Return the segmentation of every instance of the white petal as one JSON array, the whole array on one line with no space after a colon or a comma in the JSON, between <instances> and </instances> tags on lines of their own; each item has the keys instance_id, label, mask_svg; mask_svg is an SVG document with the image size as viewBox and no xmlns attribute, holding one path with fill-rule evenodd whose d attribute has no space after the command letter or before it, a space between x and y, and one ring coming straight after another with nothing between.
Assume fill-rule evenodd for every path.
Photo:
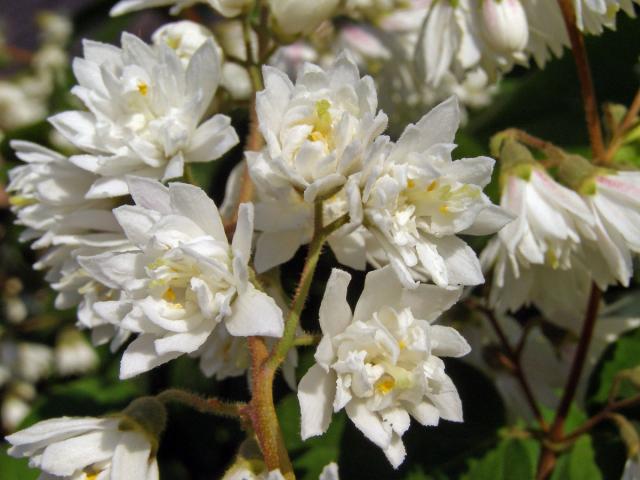
<instances>
[{"instance_id":1,"label":"white petal","mask_svg":"<svg viewBox=\"0 0 640 480\"><path fill-rule=\"evenodd\" d=\"M249 203L244 203L239 206L237 223L232 243L232 248L234 255L238 255L243 261L245 265L248 263L251 253L251 248L254 220L254 211L253 204Z\"/></svg>"},{"instance_id":2,"label":"white petal","mask_svg":"<svg viewBox=\"0 0 640 480\"><path fill-rule=\"evenodd\" d=\"M492 234L502 229L507 224L513 221L517 217L508 211L498 206L492 204L481 210L471 227L461 232L462 234L473 235L487 235Z\"/></svg>"},{"instance_id":3,"label":"white petal","mask_svg":"<svg viewBox=\"0 0 640 480\"><path fill-rule=\"evenodd\" d=\"M151 237L149 233L160 217L159 212L136 206L124 205L113 210L113 213L128 239L133 243L143 249Z\"/></svg>"},{"instance_id":4,"label":"white petal","mask_svg":"<svg viewBox=\"0 0 640 480\"><path fill-rule=\"evenodd\" d=\"M120 378L124 380L148 371L182 355L180 352L172 352L162 355L158 355L155 350L154 342L157 338L152 335L141 335L129 345L123 354L120 369Z\"/></svg>"},{"instance_id":5,"label":"white petal","mask_svg":"<svg viewBox=\"0 0 640 480\"><path fill-rule=\"evenodd\" d=\"M390 446L392 434L390 428L385 428L384 424L377 413L371 412L366 406L365 402L358 400L353 400L346 405L345 409L347 414L357 428L370 440L382 449L386 449Z\"/></svg>"},{"instance_id":6,"label":"white petal","mask_svg":"<svg viewBox=\"0 0 640 480\"><path fill-rule=\"evenodd\" d=\"M151 453L151 445L139 432L123 432L119 443L114 452L110 470L111 475L110 480L143 479L147 478L149 467L149 460Z\"/></svg>"},{"instance_id":7,"label":"white petal","mask_svg":"<svg viewBox=\"0 0 640 480\"><path fill-rule=\"evenodd\" d=\"M304 441L310 437L323 434L327 429L331 421L331 417L332 413L331 408L335 395L336 383L335 373L331 372L326 372L318 365L313 365L300 381L297 394L300 405L301 413L301 436Z\"/></svg>"},{"instance_id":8,"label":"white petal","mask_svg":"<svg viewBox=\"0 0 640 480\"><path fill-rule=\"evenodd\" d=\"M438 409L431 403L426 401L420 403L416 405L411 405L409 408L409 412L413 418L414 418L421 424L425 426L437 426L439 422L440 414Z\"/></svg>"},{"instance_id":9,"label":"white petal","mask_svg":"<svg viewBox=\"0 0 640 480\"><path fill-rule=\"evenodd\" d=\"M346 299L348 286L351 279L351 275L339 269L334 268L326 285L324 295L320 306L319 315L319 321L323 334L333 337L342 332L350 323L352 314L351 309Z\"/></svg>"},{"instance_id":10,"label":"white petal","mask_svg":"<svg viewBox=\"0 0 640 480\"><path fill-rule=\"evenodd\" d=\"M239 295L232 305L233 314L225 320L225 324L230 334L234 336L258 336L281 337L284 329L284 323L282 311L271 297L264 293L257 290L253 285L249 284L247 290L243 293Z\"/></svg>"},{"instance_id":11,"label":"white petal","mask_svg":"<svg viewBox=\"0 0 640 480\"><path fill-rule=\"evenodd\" d=\"M54 475L63 476L69 476L89 465L110 459L116 446L120 435L119 431L98 431L71 438L54 443L45 448L40 461L40 468Z\"/></svg>"},{"instance_id":12,"label":"white petal","mask_svg":"<svg viewBox=\"0 0 640 480\"><path fill-rule=\"evenodd\" d=\"M405 306L400 304L403 290L403 286L399 281L393 269L389 267L385 267L381 269L372 271L367 274L364 288L355 308L353 318L353 322L362 321L367 321L372 318L374 314L384 307L395 307L404 308Z\"/></svg>"},{"instance_id":13,"label":"white petal","mask_svg":"<svg viewBox=\"0 0 640 480\"><path fill-rule=\"evenodd\" d=\"M460 357L469 353L471 348L465 339L456 329L449 327L437 325L433 325L430 330L432 354L441 357Z\"/></svg>"},{"instance_id":14,"label":"white petal","mask_svg":"<svg viewBox=\"0 0 640 480\"><path fill-rule=\"evenodd\" d=\"M391 464L394 469L397 469L403 462L406 456L406 451L403 443L401 437L397 435L393 435L390 446L383 450L385 455Z\"/></svg>"},{"instance_id":15,"label":"white petal","mask_svg":"<svg viewBox=\"0 0 640 480\"><path fill-rule=\"evenodd\" d=\"M169 192L168 188L159 181L143 177L132 176L128 176L127 179L129 190L136 204L137 205L144 208L166 214L171 213Z\"/></svg>"},{"instance_id":16,"label":"white petal","mask_svg":"<svg viewBox=\"0 0 640 480\"><path fill-rule=\"evenodd\" d=\"M182 183L175 182L170 185L169 190L171 205L175 212L179 213L190 219L204 231L210 235L215 239L222 242L227 242L227 240L222 221L215 203L210 199L202 189L194 186Z\"/></svg>"}]
</instances>

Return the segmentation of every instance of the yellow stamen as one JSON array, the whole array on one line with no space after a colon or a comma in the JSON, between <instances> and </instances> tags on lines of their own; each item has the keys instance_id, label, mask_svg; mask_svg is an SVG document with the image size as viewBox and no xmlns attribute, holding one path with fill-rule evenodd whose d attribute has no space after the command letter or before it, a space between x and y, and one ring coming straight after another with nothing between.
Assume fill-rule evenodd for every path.
<instances>
[{"instance_id":1,"label":"yellow stamen","mask_svg":"<svg viewBox=\"0 0 640 480\"><path fill-rule=\"evenodd\" d=\"M427 188L428 193L429 192L432 192L437 186L437 181L435 180L431 182Z\"/></svg>"},{"instance_id":2,"label":"yellow stamen","mask_svg":"<svg viewBox=\"0 0 640 480\"><path fill-rule=\"evenodd\" d=\"M439 209L440 213L444 214L448 214L449 212L448 206L445 204L444 204L439 207Z\"/></svg>"},{"instance_id":3,"label":"yellow stamen","mask_svg":"<svg viewBox=\"0 0 640 480\"><path fill-rule=\"evenodd\" d=\"M326 140L324 136L321 132L317 131L313 131L309 136L309 138L310 140L315 142L318 141L322 141L322 142L326 141Z\"/></svg>"},{"instance_id":4,"label":"yellow stamen","mask_svg":"<svg viewBox=\"0 0 640 480\"><path fill-rule=\"evenodd\" d=\"M316 119L313 126L313 131L310 133L308 138L312 141L321 141L327 143L331 135L332 121L331 115L329 111L331 105L329 101L325 99L316 102Z\"/></svg>"},{"instance_id":5,"label":"yellow stamen","mask_svg":"<svg viewBox=\"0 0 640 480\"><path fill-rule=\"evenodd\" d=\"M407 345L403 340L401 340L397 343L401 351L402 350L406 349Z\"/></svg>"},{"instance_id":6,"label":"yellow stamen","mask_svg":"<svg viewBox=\"0 0 640 480\"><path fill-rule=\"evenodd\" d=\"M37 199L18 195L14 196L9 196L9 201L10 205L17 207L24 207L38 203Z\"/></svg>"},{"instance_id":7,"label":"yellow stamen","mask_svg":"<svg viewBox=\"0 0 640 480\"><path fill-rule=\"evenodd\" d=\"M545 260L547 265L554 269L558 268L560 264L559 260L553 250L549 249L546 253L545 256Z\"/></svg>"},{"instance_id":8,"label":"yellow stamen","mask_svg":"<svg viewBox=\"0 0 640 480\"><path fill-rule=\"evenodd\" d=\"M411 189L415 187L415 181L411 179L409 179L407 183L408 188L410 188Z\"/></svg>"},{"instance_id":9,"label":"yellow stamen","mask_svg":"<svg viewBox=\"0 0 640 480\"><path fill-rule=\"evenodd\" d=\"M141 95L146 96L148 92L148 84L142 81L139 81L137 85L138 90Z\"/></svg>"},{"instance_id":10,"label":"yellow stamen","mask_svg":"<svg viewBox=\"0 0 640 480\"><path fill-rule=\"evenodd\" d=\"M172 288L168 288L164 293L162 298L166 301L170 303L175 303L176 297L176 295Z\"/></svg>"},{"instance_id":11,"label":"yellow stamen","mask_svg":"<svg viewBox=\"0 0 640 480\"><path fill-rule=\"evenodd\" d=\"M98 476L98 473L93 473L91 474L87 474L86 476L86 480L96 480Z\"/></svg>"},{"instance_id":12,"label":"yellow stamen","mask_svg":"<svg viewBox=\"0 0 640 480\"><path fill-rule=\"evenodd\" d=\"M395 386L395 379L391 376L385 374L380 380L376 383L375 388L378 393L385 395L391 392Z\"/></svg>"}]
</instances>

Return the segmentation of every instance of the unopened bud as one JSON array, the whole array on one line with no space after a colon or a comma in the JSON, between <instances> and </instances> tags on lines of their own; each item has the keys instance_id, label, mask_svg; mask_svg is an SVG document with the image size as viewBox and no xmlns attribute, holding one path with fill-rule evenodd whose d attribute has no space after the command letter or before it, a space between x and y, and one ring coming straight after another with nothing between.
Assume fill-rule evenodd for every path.
<instances>
[{"instance_id":1,"label":"unopened bud","mask_svg":"<svg viewBox=\"0 0 640 480\"><path fill-rule=\"evenodd\" d=\"M339 3L338 0L320 0L310 1L288 0L270 0L269 5L276 22L276 32L286 36L294 36L298 34L307 34L311 33L325 20L332 16Z\"/></svg>"},{"instance_id":2,"label":"unopened bud","mask_svg":"<svg viewBox=\"0 0 640 480\"><path fill-rule=\"evenodd\" d=\"M502 53L513 53L522 51L527 45L529 36L527 16L523 7L519 0L482 0L482 15L485 38L491 47Z\"/></svg>"},{"instance_id":3,"label":"unopened bud","mask_svg":"<svg viewBox=\"0 0 640 480\"><path fill-rule=\"evenodd\" d=\"M122 413L123 419L120 424L120 430L137 430L144 434L153 446L157 447L159 438L165 428L166 424L167 415L165 407L160 401L153 397L142 397L133 401Z\"/></svg>"}]
</instances>

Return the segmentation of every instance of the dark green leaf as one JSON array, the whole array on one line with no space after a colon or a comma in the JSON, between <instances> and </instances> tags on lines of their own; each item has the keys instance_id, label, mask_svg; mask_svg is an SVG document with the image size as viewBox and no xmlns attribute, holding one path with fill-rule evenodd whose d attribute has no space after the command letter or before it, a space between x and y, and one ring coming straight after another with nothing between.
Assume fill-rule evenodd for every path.
<instances>
[{"instance_id":1,"label":"dark green leaf","mask_svg":"<svg viewBox=\"0 0 640 480\"><path fill-rule=\"evenodd\" d=\"M591 438L590 436L583 436L574 444L571 450L563 455L559 458L551 480L601 480L602 476L596 463Z\"/></svg>"}]
</instances>

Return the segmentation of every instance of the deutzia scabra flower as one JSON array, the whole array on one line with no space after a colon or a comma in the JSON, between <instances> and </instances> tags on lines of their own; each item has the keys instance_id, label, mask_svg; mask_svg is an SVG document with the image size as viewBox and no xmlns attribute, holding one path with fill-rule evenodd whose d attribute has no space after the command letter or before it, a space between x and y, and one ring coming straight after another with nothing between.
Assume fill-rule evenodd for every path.
<instances>
[{"instance_id":1,"label":"deutzia scabra flower","mask_svg":"<svg viewBox=\"0 0 640 480\"><path fill-rule=\"evenodd\" d=\"M228 117L218 114L201 123L218 86L220 75L220 60L214 44L210 39L196 50L185 69L177 51L165 44L149 46L133 35L125 33L121 37L122 49L92 41L84 41L84 57L74 60L74 72L79 84L73 91L88 108L89 112L73 111L63 112L52 117L51 122L68 140L85 153L70 157L73 163L100 176L87 193L87 198L114 197L128 193L125 175L132 174L166 180L183 176L185 162L207 162L219 158L239 141Z\"/></svg>"},{"instance_id":2,"label":"deutzia scabra flower","mask_svg":"<svg viewBox=\"0 0 640 480\"><path fill-rule=\"evenodd\" d=\"M131 420L120 417L108 418L81 418L61 417L40 422L26 429L10 435L6 439L12 445L7 454L16 457L29 457L31 467L40 469L44 474L39 478L56 478L72 480L126 480L130 479L155 480L159 478L158 467L155 455L158 445L151 445L158 440L138 424L134 427Z\"/></svg>"},{"instance_id":3,"label":"deutzia scabra flower","mask_svg":"<svg viewBox=\"0 0 640 480\"><path fill-rule=\"evenodd\" d=\"M452 97L435 108L414 125L407 127L397 143L387 145L368 157L368 164L360 177L353 175L347 188L348 196L356 198L361 194L362 202L350 201L351 218L363 218L362 222L374 244L353 252L357 257L367 255L373 265L390 263L405 286L414 287L416 281L432 281L441 286L452 285L475 285L484 281L476 253L455 235L462 233L483 235L495 232L512 219L511 215L492 204L482 190L490 181L495 160L485 157L452 160L451 151L456 147L453 143L459 120L459 112L456 100ZM363 208L363 212L353 211L354 207ZM359 264L355 256L353 266Z\"/></svg>"},{"instance_id":4,"label":"deutzia scabra flower","mask_svg":"<svg viewBox=\"0 0 640 480\"><path fill-rule=\"evenodd\" d=\"M341 55L327 71L313 64L305 64L294 85L284 73L272 67L263 67L265 89L257 94L256 107L261 131L268 145L259 156L249 157L251 173L256 182L270 185L271 190L281 189L286 192L291 185L303 193L306 203L336 192L346 181L348 175L356 172L361 168L365 149L386 128L387 118L385 114L377 111L377 95L371 77L361 78L354 62L345 55Z\"/></svg>"},{"instance_id":5,"label":"deutzia scabra flower","mask_svg":"<svg viewBox=\"0 0 640 480\"><path fill-rule=\"evenodd\" d=\"M491 302L498 310L515 312L521 307L532 303L549 319L569 328L578 328L574 321L580 318L590 289L590 274L587 268L576 255L582 247L581 242L583 238L595 239L593 215L582 198L575 192L559 184L540 167L535 165L530 154L526 153L526 161L512 168L503 169L503 188L500 205L517 216L516 220L499 232L498 236L491 241L481 256L485 268L493 267L494 272L491 293ZM503 148L503 155L505 159L509 156ZM522 152L521 147L515 146L517 152Z\"/></svg>"},{"instance_id":6,"label":"deutzia scabra flower","mask_svg":"<svg viewBox=\"0 0 640 480\"><path fill-rule=\"evenodd\" d=\"M339 0L318 0L310 2L301 2L297 0L268 0L269 7L276 21L275 30L289 36L300 34L310 34L323 21L329 18L334 12L339 3Z\"/></svg>"},{"instance_id":7,"label":"deutzia scabra flower","mask_svg":"<svg viewBox=\"0 0 640 480\"><path fill-rule=\"evenodd\" d=\"M110 11L111 16L117 16L134 11L161 6L172 6L171 13L177 15L181 10L197 3L203 3L207 4L224 16L230 17L238 15L247 7L251 4L251 0L121 0Z\"/></svg>"},{"instance_id":8,"label":"deutzia scabra flower","mask_svg":"<svg viewBox=\"0 0 640 480\"><path fill-rule=\"evenodd\" d=\"M183 354L196 352L216 330L223 320L228 333L235 336L281 336L283 329L282 312L271 297L257 290L249 280L248 262L250 257L253 226L253 208L251 204L242 204L232 245L228 243L217 208L201 189L185 184L173 183L167 188L158 182L131 176L129 183L136 206L122 206L113 212L135 248L125 252L107 253L91 257L79 257L80 264L100 282L123 293L121 300L98 303L95 308L114 323L120 323L140 335L124 352L121 367L121 377L126 378L142 373Z\"/></svg>"},{"instance_id":9,"label":"deutzia scabra flower","mask_svg":"<svg viewBox=\"0 0 640 480\"><path fill-rule=\"evenodd\" d=\"M411 416L424 426L437 425L440 418L452 421L462 421L462 406L455 386L446 374L441 356L461 357L469 352L468 343L452 328L431 324L440 314L459 299L460 289L442 289L436 286L422 285L413 290L404 289L391 269L387 267L367 274L364 290L352 315L346 296L350 275L343 271L334 269L328 282L320 309L320 320L323 336L315 354L316 363L301 380L298 393L301 410L302 439L325 433L331 420L331 413L344 409L357 428L382 449L395 469L404 461L405 451L401 437L409 427Z\"/></svg>"},{"instance_id":10,"label":"deutzia scabra flower","mask_svg":"<svg viewBox=\"0 0 640 480\"><path fill-rule=\"evenodd\" d=\"M585 261L590 267L595 280L604 288L607 283L619 282L626 288L633 273L633 266L632 255L640 252L640 172L618 172L605 171L596 173L582 188L583 197L586 201L595 219L594 229L597 237L595 242L587 242L591 250L602 256L605 262L593 262L594 257L589 254Z\"/></svg>"}]
</instances>

